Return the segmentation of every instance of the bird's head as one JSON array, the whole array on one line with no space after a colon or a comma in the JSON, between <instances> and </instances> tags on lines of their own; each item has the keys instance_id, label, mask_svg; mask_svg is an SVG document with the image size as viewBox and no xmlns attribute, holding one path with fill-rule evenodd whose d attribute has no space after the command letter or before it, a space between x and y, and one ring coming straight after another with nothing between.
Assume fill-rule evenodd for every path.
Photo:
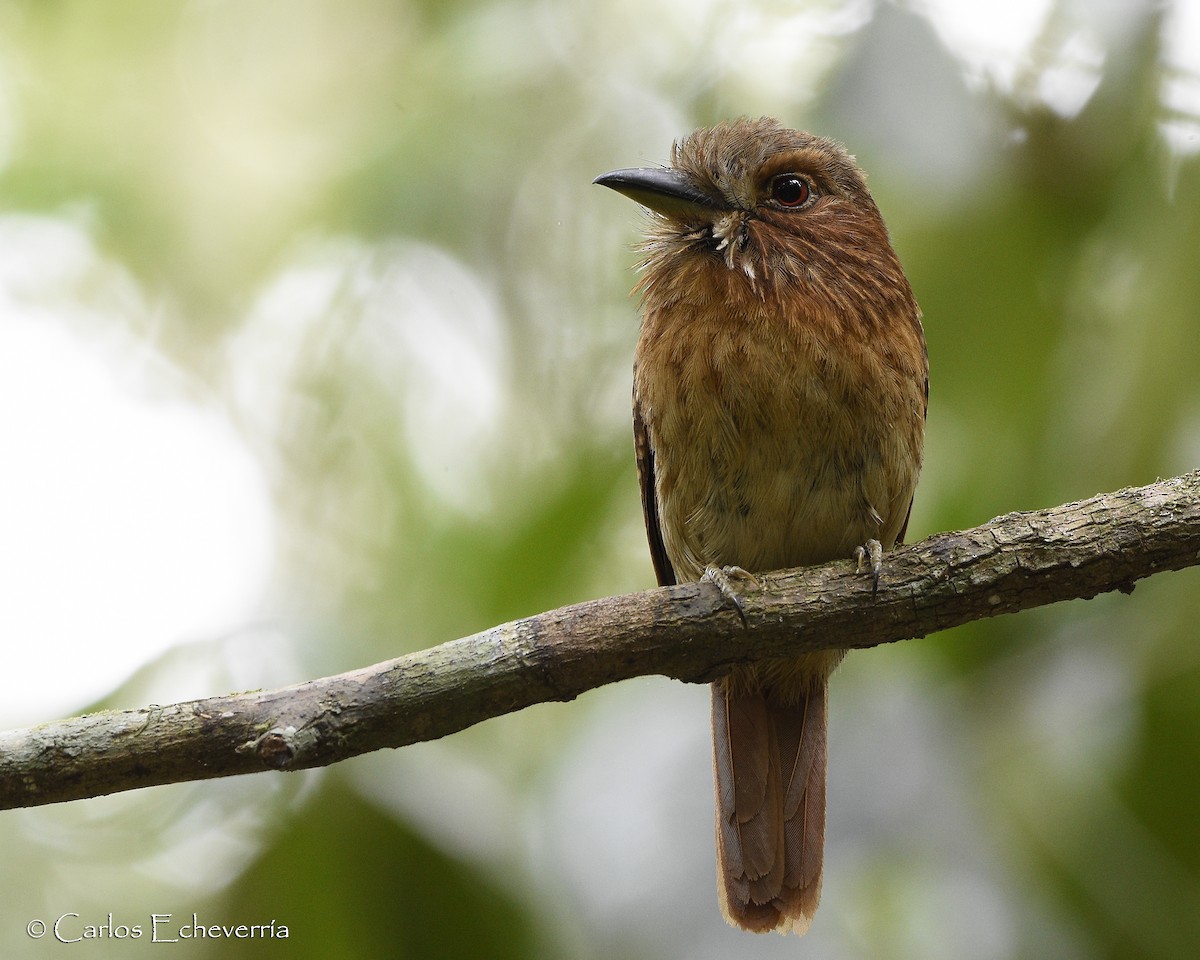
<instances>
[{"instance_id":1,"label":"bird's head","mask_svg":"<svg viewBox=\"0 0 1200 960\"><path fill-rule=\"evenodd\" d=\"M672 277L723 268L761 296L782 292L825 300L843 293L847 281L861 290L907 284L888 239L886 227L854 159L835 141L787 128L772 118L741 118L698 130L674 144L669 167L617 169L594 180L633 199L655 214L645 246L650 274L658 268Z\"/></svg>"}]
</instances>

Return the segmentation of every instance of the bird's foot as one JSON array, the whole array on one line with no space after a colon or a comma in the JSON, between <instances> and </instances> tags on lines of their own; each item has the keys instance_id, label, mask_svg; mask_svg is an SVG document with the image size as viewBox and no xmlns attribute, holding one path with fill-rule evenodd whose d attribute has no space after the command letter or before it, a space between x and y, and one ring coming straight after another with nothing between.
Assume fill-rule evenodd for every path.
<instances>
[{"instance_id":1,"label":"bird's foot","mask_svg":"<svg viewBox=\"0 0 1200 960\"><path fill-rule=\"evenodd\" d=\"M855 547L856 573L860 574L869 569L872 576L872 594L877 593L882 565L882 545L878 540L870 539L863 545Z\"/></svg>"},{"instance_id":2,"label":"bird's foot","mask_svg":"<svg viewBox=\"0 0 1200 960\"><path fill-rule=\"evenodd\" d=\"M740 567L734 566L717 567L709 564L703 574L701 580L713 583L720 591L727 601L733 604L744 626L748 626L744 600L733 585L733 580L741 580L749 583L755 590L762 590L762 585L752 574Z\"/></svg>"}]
</instances>

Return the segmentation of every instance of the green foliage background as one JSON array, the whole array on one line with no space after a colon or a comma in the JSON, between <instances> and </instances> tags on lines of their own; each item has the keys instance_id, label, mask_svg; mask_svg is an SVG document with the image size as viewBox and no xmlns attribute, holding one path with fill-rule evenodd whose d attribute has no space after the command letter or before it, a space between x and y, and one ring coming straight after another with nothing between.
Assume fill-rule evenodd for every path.
<instances>
[{"instance_id":1,"label":"green foliage background","mask_svg":"<svg viewBox=\"0 0 1200 960\"><path fill-rule=\"evenodd\" d=\"M47 300L87 304L100 319L76 334L105 342L117 334L181 372L202 404L232 422L268 473L278 533L276 572L261 611L303 676L350 669L560 604L650 586L628 428L629 365L638 322L631 298L635 209L589 182L606 169L664 160L672 138L727 115L765 113L846 140L866 169L925 312L932 376L927 462L909 538L1187 471L1200 461L1200 173L1195 119L1163 106L1163 89L1182 79L1161 53L1171 5L1128 2L1120 31L1101 32L1096 88L1079 110L1053 110L1039 94L1091 23L1074 4L1058 3L1010 88L968 71L920 9L862 2L542 2L538 0L182 2L7 0L0 6L0 110L7 147L0 166L0 231L52 221L94 246L97 276ZM0 817L0 944L6 958L50 955L65 945L26 936L27 921L77 911L84 922L145 922L151 913L290 927L288 941L185 941L161 948L196 958L253 950L299 957L755 957L1190 958L1200 940L1200 574L1193 570L1150 580L1134 592L1002 619L851 657L835 680L825 904L804 943L735 934L720 922L714 893L705 691L651 678L489 722L456 737L303 775L184 785ZM234 635L169 651L104 700L114 706L166 701L166 676L219 664L233 678L253 639ZM93 959L151 949L110 939L78 946ZM268 665L254 676L264 686L297 678ZM120 276L132 299L110 297L106 274Z\"/></svg>"}]
</instances>

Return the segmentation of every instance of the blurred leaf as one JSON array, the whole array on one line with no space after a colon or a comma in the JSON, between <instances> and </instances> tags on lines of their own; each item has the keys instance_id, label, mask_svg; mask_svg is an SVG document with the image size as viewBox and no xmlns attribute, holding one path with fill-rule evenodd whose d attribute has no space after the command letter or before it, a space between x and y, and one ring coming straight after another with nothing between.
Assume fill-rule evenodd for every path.
<instances>
[{"instance_id":1,"label":"blurred leaf","mask_svg":"<svg viewBox=\"0 0 1200 960\"><path fill-rule=\"evenodd\" d=\"M256 941L255 951L294 957L352 956L358 958L494 957L524 960L544 953L538 929L526 910L504 887L475 867L450 859L409 829L370 806L332 775L265 855L228 890L224 909L227 916L263 923L272 919L289 927L289 939ZM226 956L224 943L213 955Z\"/></svg>"}]
</instances>

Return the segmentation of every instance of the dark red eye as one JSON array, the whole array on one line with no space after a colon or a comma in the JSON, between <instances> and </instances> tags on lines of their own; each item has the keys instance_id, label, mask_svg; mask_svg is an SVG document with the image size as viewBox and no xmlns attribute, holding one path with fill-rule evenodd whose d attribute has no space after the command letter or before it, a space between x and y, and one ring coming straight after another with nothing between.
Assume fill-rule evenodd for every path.
<instances>
[{"instance_id":1,"label":"dark red eye","mask_svg":"<svg viewBox=\"0 0 1200 960\"><path fill-rule=\"evenodd\" d=\"M774 178L771 183L771 196L774 201L784 207L798 207L804 205L809 199L811 193L808 181L795 174L782 174Z\"/></svg>"}]
</instances>

